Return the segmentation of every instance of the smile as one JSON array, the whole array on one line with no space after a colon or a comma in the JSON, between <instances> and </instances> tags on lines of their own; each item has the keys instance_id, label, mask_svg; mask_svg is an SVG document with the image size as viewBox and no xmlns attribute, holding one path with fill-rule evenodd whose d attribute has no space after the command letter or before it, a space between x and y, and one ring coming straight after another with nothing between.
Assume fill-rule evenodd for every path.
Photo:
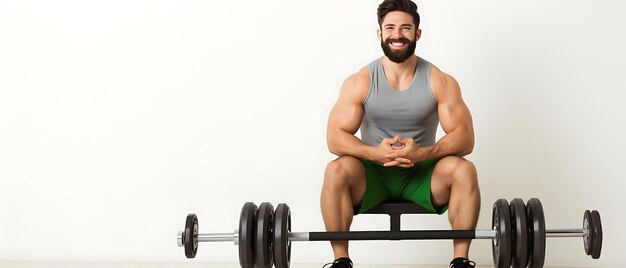
<instances>
[{"instance_id":1,"label":"smile","mask_svg":"<svg viewBox=\"0 0 626 268\"><path fill-rule=\"evenodd\" d=\"M405 44L407 43L401 42L392 42L390 43L389 43L391 47L396 48L401 48L407 45Z\"/></svg>"}]
</instances>

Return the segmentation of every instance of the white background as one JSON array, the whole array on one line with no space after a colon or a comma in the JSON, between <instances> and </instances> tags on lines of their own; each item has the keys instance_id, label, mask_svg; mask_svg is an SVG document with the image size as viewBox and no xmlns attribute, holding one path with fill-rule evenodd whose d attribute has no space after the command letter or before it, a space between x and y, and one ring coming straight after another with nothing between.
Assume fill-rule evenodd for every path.
<instances>
[{"instance_id":1,"label":"white background","mask_svg":"<svg viewBox=\"0 0 626 268\"><path fill-rule=\"evenodd\" d=\"M325 132L328 114L337 97L343 79L382 54L376 35L376 9L380 1L242 1L60 1L0 1L0 260L155 261L188 261L174 239L189 211L198 214L201 232L231 232L237 225L240 207L246 201L288 202L293 212L293 231L323 231L318 201L325 164L334 158L326 149ZM604 229L604 248L600 261L585 256L581 239L549 239L547 245L546 265L617 267L626 265L621 253L625 239L624 192L626 90L625 73L624 3L619 1L483 1L419 1L423 33L416 52L456 78L474 118L476 141L474 153L468 157L478 166L482 200L479 228L490 228L492 203L498 198L537 197L543 201L548 228L581 228L584 209L600 210ZM350 247L356 263L448 263L452 254L451 241L356 242ZM293 244L293 263L325 263L333 257L326 241ZM201 244L196 261L237 261L237 249L231 243ZM405 216L404 228L448 229L447 216ZM388 229L387 216L364 215L355 218L354 229ZM470 255L481 264L491 264L491 241L474 241Z\"/></svg>"}]
</instances>

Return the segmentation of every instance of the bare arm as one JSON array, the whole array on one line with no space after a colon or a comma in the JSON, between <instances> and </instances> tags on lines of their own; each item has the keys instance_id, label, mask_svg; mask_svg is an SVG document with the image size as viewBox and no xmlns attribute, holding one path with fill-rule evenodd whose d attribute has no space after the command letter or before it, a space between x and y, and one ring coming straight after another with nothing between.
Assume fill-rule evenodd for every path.
<instances>
[{"instance_id":1,"label":"bare arm","mask_svg":"<svg viewBox=\"0 0 626 268\"><path fill-rule=\"evenodd\" d=\"M364 109L363 104L368 92L370 84L369 72L367 68L363 68L357 73L347 78L341 88L340 95L330 114L327 129L327 142L330 152L339 156L352 156L360 159L364 159L384 163L391 161L391 159L385 158L385 154L392 152L392 145L398 141L399 137L383 139L378 146L370 146L365 144L358 138L354 135L359 128L364 114ZM400 158L397 164L403 166L411 160Z\"/></svg>"},{"instance_id":2,"label":"bare arm","mask_svg":"<svg viewBox=\"0 0 626 268\"><path fill-rule=\"evenodd\" d=\"M363 102L369 88L369 78L362 70L357 73L350 76L345 80L341 88L339 97L336 103L330 112L327 129L327 144L331 153L340 156L348 155L363 159L368 159L369 152L368 146L354 135L359 128L364 114Z\"/></svg>"},{"instance_id":3,"label":"bare arm","mask_svg":"<svg viewBox=\"0 0 626 268\"><path fill-rule=\"evenodd\" d=\"M430 149L427 155L431 158L437 158L450 155L463 156L470 154L473 150L474 144L474 132L471 114L462 97L459 84L453 77L436 69L440 75L430 82L433 87L436 99L438 102L438 112L442 128L446 134L434 145L426 148Z\"/></svg>"}]
</instances>

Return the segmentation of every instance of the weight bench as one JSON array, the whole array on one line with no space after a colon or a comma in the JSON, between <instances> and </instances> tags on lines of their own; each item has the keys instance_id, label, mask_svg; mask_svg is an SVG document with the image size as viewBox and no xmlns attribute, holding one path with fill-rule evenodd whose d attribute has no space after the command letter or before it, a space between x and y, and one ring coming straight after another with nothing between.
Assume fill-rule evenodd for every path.
<instances>
[{"instance_id":1,"label":"weight bench","mask_svg":"<svg viewBox=\"0 0 626 268\"><path fill-rule=\"evenodd\" d=\"M390 231L395 232L399 232L401 225L401 214L435 214L435 212L431 212L420 206L410 201L400 200L388 200L368 210L361 214L388 214L390 217Z\"/></svg>"}]
</instances>

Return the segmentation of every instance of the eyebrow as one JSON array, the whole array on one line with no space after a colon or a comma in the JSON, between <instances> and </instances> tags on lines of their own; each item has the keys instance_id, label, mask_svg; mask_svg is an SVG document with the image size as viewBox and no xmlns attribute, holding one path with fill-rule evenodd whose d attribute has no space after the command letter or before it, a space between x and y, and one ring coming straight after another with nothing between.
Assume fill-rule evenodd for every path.
<instances>
[{"instance_id":1,"label":"eyebrow","mask_svg":"<svg viewBox=\"0 0 626 268\"><path fill-rule=\"evenodd\" d=\"M413 27L413 25L411 24L401 24L400 27L409 26L409 27ZM385 27L392 26L397 26L394 24L389 23L389 24L382 25Z\"/></svg>"}]
</instances>

